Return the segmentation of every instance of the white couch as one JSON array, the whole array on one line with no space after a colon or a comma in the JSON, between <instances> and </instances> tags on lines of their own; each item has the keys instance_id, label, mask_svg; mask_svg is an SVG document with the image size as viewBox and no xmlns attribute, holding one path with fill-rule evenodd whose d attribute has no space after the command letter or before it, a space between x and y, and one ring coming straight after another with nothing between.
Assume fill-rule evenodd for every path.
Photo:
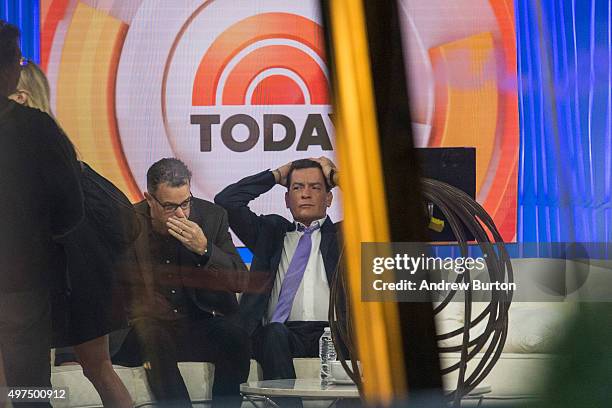
<instances>
[{"instance_id":1,"label":"white couch","mask_svg":"<svg viewBox=\"0 0 612 408\"><path fill-rule=\"evenodd\" d=\"M63 402L53 402L55 407L102 407L100 398L93 386L85 377L80 366L76 365L68 365L70 366L54 367L52 371L52 387L67 387L69 391L69 399ZM214 365L210 363L183 362L178 365L187 387L192 401L197 402L209 401L211 397L212 385L214 374ZM115 370L128 389L136 406L147 406L153 403L154 399L152 395L146 379L144 368L140 367L131 368L116 366ZM320 368L318 359L299 358L294 360L297 378L318 378ZM262 378L261 367L252 359L248 381L256 381Z\"/></svg>"},{"instance_id":2,"label":"white couch","mask_svg":"<svg viewBox=\"0 0 612 408\"><path fill-rule=\"evenodd\" d=\"M560 343L568 333L572 321L577 315L580 301L610 301L612 290L612 264L607 261L592 261L588 262L557 259L532 258L511 260L516 275L515 280L523 292L529 292L517 301L513 302L509 311L508 336L500 358L483 383L491 387L491 391L484 400L505 402L515 399L536 399L540 397L551 373L553 360L564 357L558 353ZM463 304L456 303L439 315L436 320L438 331L446 332L462 326L464 321ZM441 366L446 367L459 361L460 353L441 353ZM458 372L456 371L444 377L445 386L450 389L456 384ZM483 357L481 352L468 364L468 375ZM475 302L473 306L473 316L480 312L486 304ZM483 332L484 322L474 328L471 333L475 336ZM558 276L564 273L564 279L555 279L554 288L550 288L551 276ZM456 345L458 338L441 341L445 345ZM558 282L564 283L567 293L560 293ZM576 285L576 281L584 283Z\"/></svg>"},{"instance_id":3,"label":"white couch","mask_svg":"<svg viewBox=\"0 0 612 408\"><path fill-rule=\"evenodd\" d=\"M535 290L544 290L537 299L543 299L550 295L549 301L513 303L510 310L508 337L500 359L484 382L492 388L486 399L490 402L539 397L542 382L547 378L551 360L556 357L556 343L563 337L569 321L576 313L577 305L575 301L583 296L598 297L603 300L612 286L612 273L608 263L590 264L586 284L576 293L564 296L548 292L537 284L525 282L525 276L536 279L547 273L555 273L583 267L570 261L548 259L517 259L512 261L514 269L522 273L516 275L518 284L533 285ZM101 407L100 398L91 384L83 375L80 366L54 367L52 374L52 382L55 387L69 387L70 401L64 404L56 403L57 407ZM180 363L179 366L193 402L209 400L214 372L214 365L207 363ZM147 405L153 401L143 368L116 367L117 371L124 382L137 405ZM455 303L435 319L439 330L446 331L463 326L463 304ZM294 359L298 378L319 378L319 359ZM459 353L442 353L440 357L442 366L447 367L459 360ZM249 381L255 381L261 378L260 367L252 360ZM445 387L451 389L456 382L457 371L444 377ZM473 359L468 367L468 374L480 359L481 355ZM474 310L482 310L484 303L475 303ZM457 339L449 339L442 344L456 344ZM472 333L476 336L483 327L476 327Z\"/></svg>"}]
</instances>

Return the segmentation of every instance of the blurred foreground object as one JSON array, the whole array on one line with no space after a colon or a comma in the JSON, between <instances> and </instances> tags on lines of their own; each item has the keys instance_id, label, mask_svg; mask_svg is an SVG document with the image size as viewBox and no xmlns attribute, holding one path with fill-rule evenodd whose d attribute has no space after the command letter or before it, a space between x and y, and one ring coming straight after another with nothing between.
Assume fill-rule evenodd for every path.
<instances>
[{"instance_id":1,"label":"blurred foreground object","mask_svg":"<svg viewBox=\"0 0 612 408\"><path fill-rule=\"evenodd\" d=\"M461 358L459 362L442 370L443 375L459 369L456 389L449 396L458 407L462 398L477 387L488 375L501 355L508 332L508 314L513 294L512 290L493 289L490 294L491 298L487 306L472 320L472 291L471 286L465 291L464 306L464 327L445 333L438 333L437 338L440 341L462 336L462 345L439 347L439 352L461 352ZM427 202L431 202L441 210L448 222L460 248L462 258L469 256L468 247L468 235L475 239L486 260L489 282L513 283L512 266L502 238L490 215L472 197L460 190L445 183L430 179L423 179L423 194ZM446 297L434 310L438 314L452 302L457 292L453 290ZM470 339L470 330L487 318L486 328L478 336ZM480 352L484 353L482 359L471 372L467 372L468 363ZM469 268L464 273L458 274L455 282L471 282L471 277Z\"/></svg>"},{"instance_id":2,"label":"blurred foreground object","mask_svg":"<svg viewBox=\"0 0 612 408\"><path fill-rule=\"evenodd\" d=\"M550 371L552 375L547 382L543 399L532 406L540 408L587 407L605 407L610 405L612 382L612 350L610 346L610 340L612 336L612 303L603 302L601 303L581 303L579 312L570 327L567 338L562 342L559 355L554 361Z\"/></svg>"},{"instance_id":3,"label":"blurred foreground object","mask_svg":"<svg viewBox=\"0 0 612 408\"><path fill-rule=\"evenodd\" d=\"M344 192L346 281L350 306L349 333L339 333L337 326L331 329L335 340L341 334L355 335L356 352L363 368L362 397L369 405L389 405L394 401L405 401L420 390L430 390L433 401L441 397L441 380L431 303L361 302L361 242L423 242L426 222L422 209L417 163L413 148L411 126L397 6L396 1L358 2L335 0L321 2L328 39L328 58L332 71L338 152L342 172L340 182Z\"/></svg>"}]
</instances>

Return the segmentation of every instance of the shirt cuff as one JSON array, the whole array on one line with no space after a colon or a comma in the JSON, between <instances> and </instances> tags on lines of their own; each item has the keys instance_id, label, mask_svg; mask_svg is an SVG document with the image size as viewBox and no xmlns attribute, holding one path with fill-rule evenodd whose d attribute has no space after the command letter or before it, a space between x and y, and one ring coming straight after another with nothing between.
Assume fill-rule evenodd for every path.
<instances>
[{"instance_id":1,"label":"shirt cuff","mask_svg":"<svg viewBox=\"0 0 612 408\"><path fill-rule=\"evenodd\" d=\"M196 253L190 251L191 254L195 264L198 267L203 267L209 262L213 248L214 244L213 246L210 242L210 241L207 243L207 247L204 253L205 254L200 255Z\"/></svg>"}]
</instances>

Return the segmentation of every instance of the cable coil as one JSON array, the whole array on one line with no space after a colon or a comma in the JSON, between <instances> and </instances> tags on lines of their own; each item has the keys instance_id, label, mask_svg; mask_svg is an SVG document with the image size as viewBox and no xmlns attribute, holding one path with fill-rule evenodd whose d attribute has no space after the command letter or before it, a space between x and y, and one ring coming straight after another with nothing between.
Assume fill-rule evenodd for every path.
<instances>
[{"instance_id":1,"label":"cable coil","mask_svg":"<svg viewBox=\"0 0 612 408\"><path fill-rule=\"evenodd\" d=\"M456 389L446 396L455 406L460 406L461 399L477 387L489 374L499 359L506 341L508 329L508 312L513 296L512 285L507 285L511 289L498 289L501 285L494 286L490 293L490 300L487 306L479 315L472 318L472 290L470 284L464 292L464 326L445 333L438 333L436 337L437 342L461 335L462 345L438 347L439 353L461 353L460 361L440 371L444 376L459 369ZM513 283L514 279L511 262L502 238L492 219L482 206L464 192L448 184L436 180L424 178L422 182L422 192L425 202L432 203L440 209L456 238L462 257L467 257L469 248L464 226L473 237L485 260L490 282ZM331 286L329 320L334 344L346 346L346 352L340 347L336 347L339 359L347 373L361 392L362 386L356 359L356 352L350 313L344 313L351 310L349 297L342 295L347 287L346 273L341 273L339 267ZM434 309L434 314L440 314L453 300L458 291L452 289ZM470 337L470 330L486 319L486 325L482 333L474 338ZM463 274L457 274L456 283L471 283L470 271L466 270ZM468 363L481 352L482 358L468 374ZM351 359L351 368L347 363L347 359Z\"/></svg>"}]
</instances>

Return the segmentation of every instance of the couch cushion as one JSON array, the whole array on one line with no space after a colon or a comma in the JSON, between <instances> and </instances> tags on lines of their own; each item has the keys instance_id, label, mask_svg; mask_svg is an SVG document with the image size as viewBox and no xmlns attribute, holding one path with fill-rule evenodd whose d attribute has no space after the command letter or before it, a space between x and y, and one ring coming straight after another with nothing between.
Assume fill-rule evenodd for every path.
<instances>
[{"instance_id":1,"label":"couch cushion","mask_svg":"<svg viewBox=\"0 0 612 408\"><path fill-rule=\"evenodd\" d=\"M574 263L560 259L533 259L513 259L512 263L516 279L521 288L523 301L514 301L511 305L509 312L508 337L504 346L504 352L521 353L556 353L557 341L563 337L570 320L576 314L578 305L572 301L565 301L566 297L558 294L553 290L542 283L556 281L550 278L561 272L569 274L567 265ZM438 333L447 333L464 327L464 302L451 302L441 312L436 315L436 325ZM490 304L483 301L473 301L472 306L472 321ZM462 341L462 334L440 341L438 346L447 347L460 345ZM482 334L487 324L486 318L470 330L470 338L473 339ZM538 299L538 302L527 302L528 299ZM482 294L475 293L474 298L480 298Z\"/></svg>"},{"instance_id":2,"label":"couch cushion","mask_svg":"<svg viewBox=\"0 0 612 408\"><path fill-rule=\"evenodd\" d=\"M101 400L93 385L84 375L80 365L71 365L52 368L52 383L54 387L65 387L69 389L69 400L61 402L54 403L54 407L98 407L102 406ZM212 387L214 376L214 364L197 362L180 362L179 367L192 401L205 401L211 399ZM141 367L130 368L119 366L114 366L115 370L131 395L135 405L140 405L155 402L147 381L145 369ZM294 362L297 378L319 378L320 362L318 358L295 358ZM263 378L260 366L255 360L251 360L250 370L248 381L258 381Z\"/></svg>"},{"instance_id":3,"label":"couch cushion","mask_svg":"<svg viewBox=\"0 0 612 408\"><path fill-rule=\"evenodd\" d=\"M80 365L68 365L70 366L53 367L52 371L51 380L52 386L58 388L68 388L69 399L65 400L58 400L53 403L54 407L99 407L103 405L97 392L92 384L84 375ZM133 387L134 383L133 379L134 375L133 371L139 369L115 366L115 370L133 398L136 394Z\"/></svg>"},{"instance_id":4,"label":"couch cushion","mask_svg":"<svg viewBox=\"0 0 612 408\"><path fill-rule=\"evenodd\" d=\"M559 341L563 339L569 327L569 322L575 315L577 311L577 304L572 302L562 303L518 303L511 306L509 313L508 337L503 352L516 353L554 353L558 352Z\"/></svg>"},{"instance_id":5,"label":"couch cushion","mask_svg":"<svg viewBox=\"0 0 612 408\"><path fill-rule=\"evenodd\" d=\"M502 398L537 397L541 395L544 382L549 376L552 360L558 356L548 354L502 353L496 364L483 382L491 387L491 392L484 397L495 398ZM460 358L460 353L446 353L440 355L441 367L447 367L458 362ZM445 388L450 389L456 388L458 370L456 370L442 378ZM469 362L466 378L470 375L477 364L481 362L483 354L478 354Z\"/></svg>"},{"instance_id":6,"label":"couch cushion","mask_svg":"<svg viewBox=\"0 0 612 408\"><path fill-rule=\"evenodd\" d=\"M76 365L53 367L51 379L53 387L65 387L69 389L69 400L53 404L56 407L98 407L102 406L101 400L93 385L83 374L81 366ZM214 375L214 365L210 363L188 362L180 362L179 368L188 390L191 399L197 401L210 400ZM118 366L114 366L115 370L131 395L135 405L145 404L154 401L146 376L145 369L141 367L130 368Z\"/></svg>"},{"instance_id":7,"label":"couch cushion","mask_svg":"<svg viewBox=\"0 0 612 408\"><path fill-rule=\"evenodd\" d=\"M566 332L569 322L576 314L578 304L573 302L518 302L511 305L509 312L508 334L503 351L511 353L555 353L557 349L557 344ZM439 333L446 333L463 327L464 322L463 311L463 304L457 303L451 303L448 311L444 310L436 316L436 326ZM470 338L474 339L483 333L487 324L487 317L470 330ZM462 341L462 334L438 342L440 347L447 347L460 345ZM476 318L488 304L478 301L472 305L472 319Z\"/></svg>"}]
</instances>

